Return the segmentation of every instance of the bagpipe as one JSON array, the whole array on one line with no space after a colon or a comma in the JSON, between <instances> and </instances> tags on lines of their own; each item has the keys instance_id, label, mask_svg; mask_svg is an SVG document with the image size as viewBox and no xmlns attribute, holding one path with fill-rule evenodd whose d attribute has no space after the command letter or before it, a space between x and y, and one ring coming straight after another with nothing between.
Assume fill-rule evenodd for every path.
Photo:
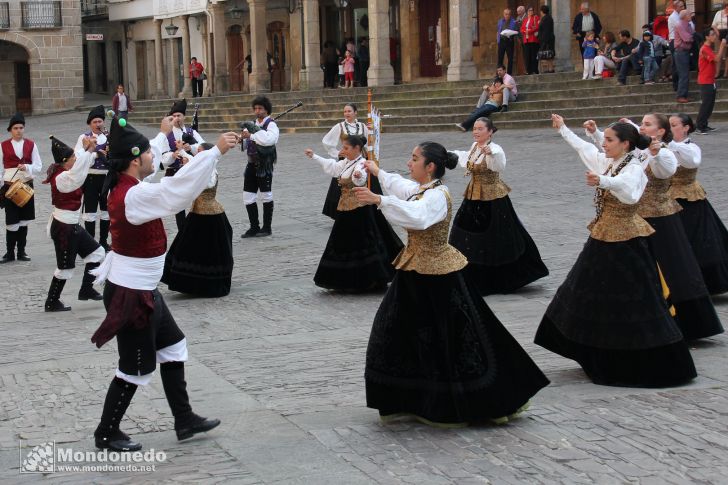
<instances>
[{"instance_id":1,"label":"bagpipe","mask_svg":"<svg viewBox=\"0 0 728 485\"><path fill-rule=\"evenodd\" d=\"M193 118L191 126L191 133L183 132L182 137L182 142L192 145L197 143L194 137L193 132L199 131L199 115L198 117L199 109L199 105L197 102L194 106L194 111Z\"/></svg>"}]
</instances>

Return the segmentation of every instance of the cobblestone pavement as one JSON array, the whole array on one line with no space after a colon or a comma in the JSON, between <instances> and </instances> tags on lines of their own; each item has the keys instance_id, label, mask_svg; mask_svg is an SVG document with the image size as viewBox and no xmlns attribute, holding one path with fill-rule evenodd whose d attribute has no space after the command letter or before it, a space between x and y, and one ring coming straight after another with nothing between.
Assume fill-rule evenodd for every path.
<instances>
[{"instance_id":1,"label":"cobblestone pavement","mask_svg":"<svg viewBox=\"0 0 728 485\"><path fill-rule=\"evenodd\" d=\"M515 208L535 240L552 274L516 294L488 297L486 301L553 382L535 397L530 410L520 419L505 426L487 426L445 431L411 423L382 426L375 411L365 407L363 368L369 329L382 294L352 296L328 293L314 286L312 278L332 223L320 213L329 180L301 151L308 145L323 154L318 135L283 135L274 182L276 203L272 238L240 240L248 222L242 207L242 163L239 151L223 157L219 193L234 229L235 272L231 295L218 300L189 298L162 290L172 311L190 341L189 389L194 408L203 415L220 417L224 425L207 435L179 444L174 437L172 419L159 378L137 393L122 426L149 449L164 450L168 457L151 472L60 472L43 475L41 479L60 483L170 481L205 483L452 483L724 483L728 472L728 338L720 336L691 345L700 377L688 386L661 390L600 387L590 383L577 364L536 347L531 340L546 306L569 270L587 236L586 225L593 215L592 191L584 185L584 167L553 130L498 132L496 139L506 150L509 166L504 174ZM57 445L85 452L93 449L92 435L115 364L115 344L97 350L88 340L104 315L100 303L75 301L80 273L67 286L63 300L74 307L72 313L45 314L42 307L54 264L52 245L45 235L50 199L48 186L37 184L37 219L30 229L28 251L33 261L0 266L0 479L5 483L37 481L41 476L20 475L19 447L55 440ZM718 123L719 133L694 139L704 148L704 164L699 177L718 213L728 220L727 168L723 144L728 125ZM47 134L52 133L71 144L84 127L85 112L29 118L27 133L39 143L46 166L51 159ZM470 146L467 134L384 134L382 167L401 171L413 144L424 139L447 141L452 149ZM458 207L466 180L456 169L447 179ZM714 298L723 321L728 324L728 296ZM164 221L172 239L176 230L172 217Z\"/></svg>"}]
</instances>

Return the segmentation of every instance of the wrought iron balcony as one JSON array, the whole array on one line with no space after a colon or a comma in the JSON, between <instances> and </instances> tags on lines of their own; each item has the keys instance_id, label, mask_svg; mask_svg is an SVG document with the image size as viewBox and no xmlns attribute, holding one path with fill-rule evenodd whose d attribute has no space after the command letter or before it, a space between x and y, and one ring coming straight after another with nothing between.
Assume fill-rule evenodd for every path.
<instances>
[{"instance_id":1,"label":"wrought iron balcony","mask_svg":"<svg viewBox=\"0 0 728 485\"><path fill-rule=\"evenodd\" d=\"M108 16L108 2L105 0L81 0L81 12L83 17L98 16Z\"/></svg>"},{"instance_id":2,"label":"wrought iron balcony","mask_svg":"<svg viewBox=\"0 0 728 485\"><path fill-rule=\"evenodd\" d=\"M23 29L49 29L62 27L61 1L54 0L54 1L43 0L41 1L28 1L20 2L21 6L21 17L22 15L21 25Z\"/></svg>"},{"instance_id":3,"label":"wrought iron balcony","mask_svg":"<svg viewBox=\"0 0 728 485\"><path fill-rule=\"evenodd\" d=\"M0 2L0 30L9 29L10 25L9 12L9 2Z\"/></svg>"}]
</instances>

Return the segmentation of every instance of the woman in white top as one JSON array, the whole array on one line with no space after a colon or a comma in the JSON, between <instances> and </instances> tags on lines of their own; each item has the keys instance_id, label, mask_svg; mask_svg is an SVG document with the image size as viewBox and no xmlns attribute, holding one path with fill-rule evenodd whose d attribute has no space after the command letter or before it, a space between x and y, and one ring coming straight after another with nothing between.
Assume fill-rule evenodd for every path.
<instances>
[{"instance_id":1,"label":"woman in white top","mask_svg":"<svg viewBox=\"0 0 728 485\"><path fill-rule=\"evenodd\" d=\"M596 217L589 225L590 235L579 257L549 305L537 331L535 343L551 351L578 362L594 384L645 387L662 387L682 384L696 377L695 368L688 348L663 296L657 265L646 240L654 231L637 212L637 205L647 185L647 179L634 148L648 147L649 140L628 123L615 123L605 130L603 138L603 152L568 129L560 115L552 115L553 124L568 144L574 148L587 168L586 184L595 188Z\"/></svg>"},{"instance_id":2,"label":"woman in white top","mask_svg":"<svg viewBox=\"0 0 728 485\"><path fill-rule=\"evenodd\" d=\"M667 147L675 154L679 165L673 178L669 193L680 205L683 210L679 212L686 234L698 262L706 285L710 294L724 293L728 291L728 231L708 200L705 191L696 178L702 159L701 148L689 138L689 134L695 131L695 125L691 117L683 113L670 116L670 123L673 139Z\"/></svg>"},{"instance_id":3,"label":"woman in white top","mask_svg":"<svg viewBox=\"0 0 728 485\"><path fill-rule=\"evenodd\" d=\"M677 169L678 163L674 154L666 145L673 139L668 116L657 113L651 113L644 116L639 127L640 133L651 138L650 147L638 151L637 155L648 179L644 193L639 202L637 212L655 229L655 233L648 238L650 249L656 260L667 286L667 293L676 313L676 320L686 340L692 340L712 336L723 332L723 328L711 301L698 264L685 232L679 213L683 208L668 194L672 178ZM596 139L603 138L603 133L599 132L593 122L587 122L587 131Z\"/></svg>"},{"instance_id":4,"label":"woman in white top","mask_svg":"<svg viewBox=\"0 0 728 485\"><path fill-rule=\"evenodd\" d=\"M351 292L357 292L384 289L394 276L393 260L403 246L401 241L382 214L372 207L360 203L354 195L353 187L367 185L367 172L364 167L364 158L361 151L367 140L362 136L351 135L345 139L340 152L343 156L343 160L328 159L315 155L311 149L305 150L305 154L319 163L326 174L333 176L340 187L341 194L338 199L334 225L314 278L315 285L332 290Z\"/></svg>"},{"instance_id":5,"label":"woman in white top","mask_svg":"<svg viewBox=\"0 0 728 485\"><path fill-rule=\"evenodd\" d=\"M724 2L721 10L717 11L711 24L711 28L716 31L716 33L720 41L728 37L728 2ZM718 73L717 78L724 77L728 77L728 61L727 63L723 57L724 69L722 74ZM719 71L721 59L719 59L718 70Z\"/></svg>"},{"instance_id":6,"label":"woman in white top","mask_svg":"<svg viewBox=\"0 0 728 485\"><path fill-rule=\"evenodd\" d=\"M464 199L454 219L449 242L467 257L469 265L465 268L483 296L496 293L509 293L549 274L541 258L537 247L517 216L508 195L510 189L500 178L500 173L505 170L506 158L503 148L491 140L497 129L490 119L484 117L477 119L473 126L474 143L468 151L453 151L458 156L459 164L471 178L464 195Z\"/></svg>"},{"instance_id":7,"label":"woman in white top","mask_svg":"<svg viewBox=\"0 0 728 485\"><path fill-rule=\"evenodd\" d=\"M550 382L490 310L463 269L468 263L465 257L447 242L452 206L448 190L441 180L446 168L455 168L458 159L437 143L425 142L416 147L408 164L412 180L380 170L374 162L366 162L370 174L379 176L386 195L377 195L363 187L354 190L362 203L375 204L391 223L404 226L408 234L407 245L395 261L397 273L381 304L374 320L367 351L365 375L367 406L378 410L383 421L407 415L428 424L452 427L491 420L502 424L525 409L529 399Z\"/></svg>"},{"instance_id":8,"label":"woman in white top","mask_svg":"<svg viewBox=\"0 0 728 485\"><path fill-rule=\"evenodd\" d=\"M352 135L363 136L366 140L369 132L366 124L357 120L357 106L353 103L346 103L343 110L344 120L334 125L324 137L322 142L330 158L341 160L340 148L345 138ZM340 195L340 190L337 178L333 177L329 187L322 212L324 214L335 220L337 206ZM376 192L381 194L381 189ZM378 187L378 181L375 186Z\"/></svg>"}]
</instances>

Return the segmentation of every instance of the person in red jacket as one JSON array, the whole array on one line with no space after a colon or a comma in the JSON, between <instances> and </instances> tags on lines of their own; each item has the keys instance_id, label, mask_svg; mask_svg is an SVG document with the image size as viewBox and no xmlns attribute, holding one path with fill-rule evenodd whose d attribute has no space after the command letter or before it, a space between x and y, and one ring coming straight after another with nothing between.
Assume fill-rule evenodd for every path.
<instances>
[{"instance_id":1,"label":"person in red jacket","mask_svg":"<svg viewBox=\"0 0 728 485\"><path fill-rule=\"evenodd\" d=\"M198 62L196 57L192 57L190 63L189 70L192 87L193 97L202 97L203 93L203 80L204 66Z\"/></svg>"},{"instance_id":2,"label":"person in red jacket","mask_svg":"<svg viewBox=\"0 0 728 485\"><path fill-rule=\"evenodd\" d=\"M539 23L540 19L538 15L535 15L533 7L528 7L527 12L527 16L523 20L521 24L521 31L523 40L525 64L527 74L539 74L537 55L540 43L538 37Z\"/></svg>"},{"instance_id":3,"label":"person in red jacket","mask_svg":"<svg viewBox=\"0 0 728 485\"><path fill-rule=\"evenodd\" d=\"M123 84L117 84L117 91L114 96L112 100L112 108L114 112L117 117L127 119L129 112L133 111L133 108L130 97L125 93Z\"/></svg>"},{"instance_id":4,"label":"person in red jacket","mask_svg":"<svg viewBox=\"0 0 728 485\"><path fill-rule=\"evenodd\" d=\"M726 39L721 40L718 54L716 55L713 48L718 39L718 35L715 30L710 29L705 32L705 39L704 43L701 47L699 54L698 82L701 98L701 104L696 122L697 133L702 134L707 134L715 129L708 125L708 120L713 111L716 95L716 86L715 81L719 60L725 56L726 48Z\"/></svg>"}]
</instances>

